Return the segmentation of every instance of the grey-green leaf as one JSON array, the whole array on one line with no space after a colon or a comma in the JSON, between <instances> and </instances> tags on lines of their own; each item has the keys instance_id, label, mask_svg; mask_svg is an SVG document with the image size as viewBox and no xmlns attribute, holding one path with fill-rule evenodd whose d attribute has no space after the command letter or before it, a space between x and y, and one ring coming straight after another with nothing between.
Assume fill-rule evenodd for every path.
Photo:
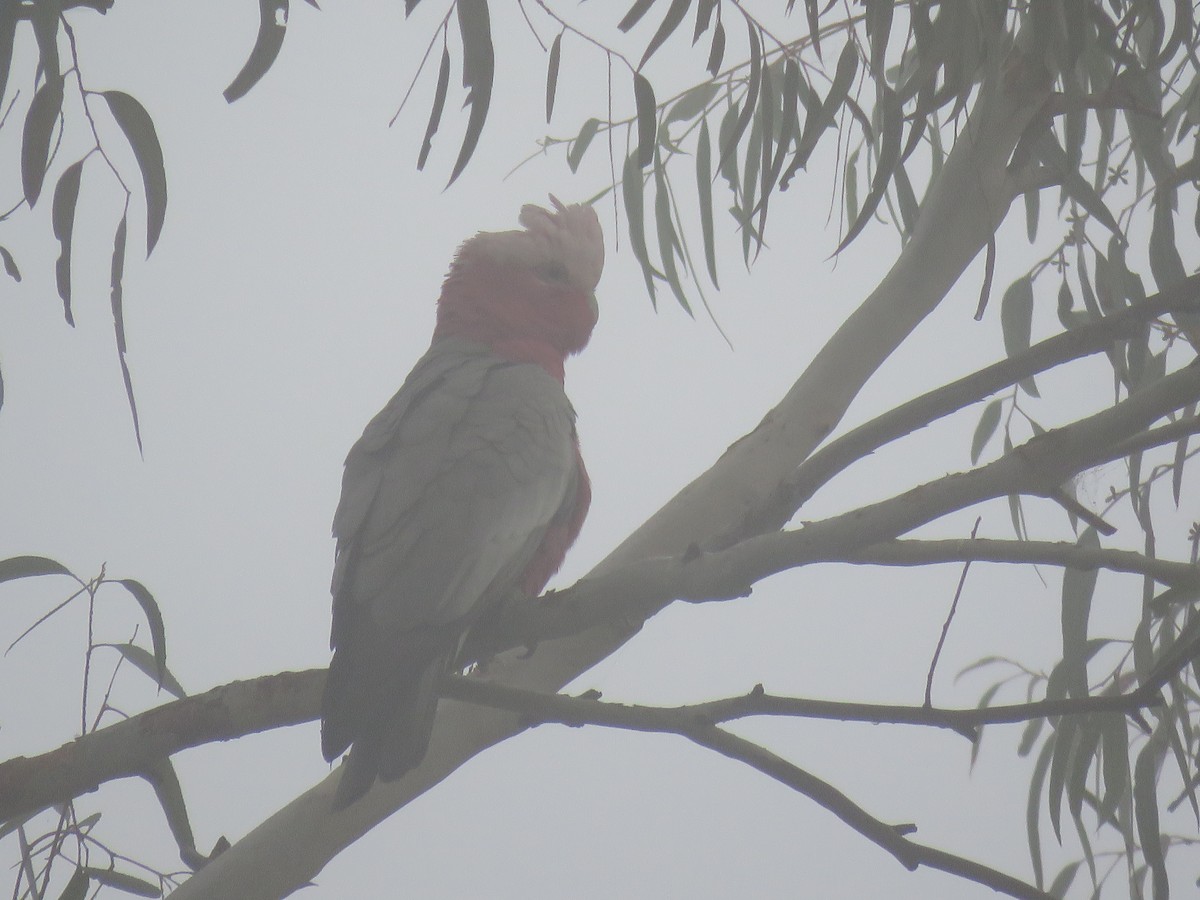
<instances>
[{"instance_id":1,"label":"grey-green leaf","mask_svg":"<svg viewBox=\"0 0 1200 900\"><path fill-rule=\"evenodd\" d=\"M57 561L41 556L28 555L14 557L0 561L0 583L23 578L47 575L71 575L71 571Z\"/></svg>"},{"instance_id":2,"label":"grey-green leaf","mask_svg":"<svg viewBox=\"0 0 1200 900\"><path fill-rule=\"evenodd\" d=\"M141 103L128 94L118 91L107 91L102 93L114 118L129 142L142 175L147 207L147 256L151 253L157 243L164 223L167 204L167 185L162 150L153 121Z\"/></svg>"},{"instance_id":3,"label":"grey-green leaf","mask_svg":"<svg viewBox=\"0 0 1200 900\"><path fill-rule=\"evenodd\" d=\"M222 94L227 102L232 103L246 94L261 80L278 56L285 36L289 9L289 0L259 0L260 25L254 46L242 68Z\"/></svg>"},{"instance_id":4,"label":"grey-green leaf","mask_svg":"<svg viewBox=\"0 0 1200 900\"><path fill-rule=\"evenodd\" d=\"M457 11L464 52L463 84L468 90L467 104L470 108L464 140L447 186L453 183L465 168L473 154L486 121L490 105L494 73L494 54L487 0L458 0Z\"/></svg>"},{"instance_id":5,"label":"grey-green leaf","mask_svg":"<svg viewBox=\"0 0 1200 900\"><path fill-rule=\"evenodd\" d=\"M707 121L706 117L702 122L696 150L697 186L703 243L707 269L714 286L719 288L716 265L712 193L711 144Z\"/></svg>"},{"instance_id":6,"label":"grey-green leaf","mask_svg":"<svg viewBox=\"0 0 1200 900\"><path fill-rule=\"evenodd\" d=\"M158 885L114 869L101 869L88 866L85 870L90 877L100 884L116 888L122 891L136 896L152 898L162 897L162 891Z\"/></svg>"},{"instance_id":7,"label":"grey-green leaf","mask_svg":"<svg viewBox=\"0 0 1200 900\"><path fill-rule=\"evenodd\" d=\"M1098 574L1096 569L1081 570L1067 567L1063 572L1061 618L1063 659L1062 663L1068 695L1076 699L1082 699L1088 695L1087 662L1088 639L1087 635L1091 606ZM1100 549L1099 538L1094 528L1088 527L1080 536L1076 545L1082 549Z\"/></svg>"},{"instance_id":8,"label":"grey-green leaf","mask_svg":"<svg viewBox=\"0 0 1200 900\"><path fill-rule=\"evenodd\" d=\"M72 875L59 897L59 900L85 900L90 886L90 879L85 867L78 867Z\"/></svg>"},{"instance_id":9,"label":"grey-green leaf","mask_svg":"<svg viewBox=\"0 0 1200 900\"><path fill-rule=\"evenodd\" d=\"M998 399L990 402L983 410L973 436L971 447L971 461L973 465L977 463L983 450L987 443L994 434L1001 418L1002 404Z\"/></svg>"},{"instance_id":10,"label":"grey-green leaf","mask_svg":"<svg viewBox=\"0 0 1200 900\"><path fill-rule=\"evenodd\" d=\"M52 205L52 224L54 236L60 243L60 253L56 263L56 281L58 292L63 303L65 320L70 325L74 325L71 303L71 254L74 220L84 160L79 160L64 171L57 184Z\"/></svg>"},{"instance_id":11,"label":"grey-green leaf","mask_svg":"<svg viewBox=\"0 0 1200 900\"><path fill-rule=\"evenodd\" d=\"M1033 300L1032 281L1028 275L1023 275L1011 284L1003 296L1001 306L1001 323L1005 349L1009 357L1015 356L1029 349L1031 340ZM1035 397L1039 396L1034 379L1028 376L1019 382L1020 387L1027 393Z\"/></svg>"},{"instance_id":12,"label":"grey-green leaf","mask_svg":"<svg viewBox=\"0 0 1200 900\"><path fill-rule=\"evenodd\" d=\"M46 172L53 128L61 110L64 86L61 76L48 79L36 92L31 102L24 122L21 153L22 186L25 198L30 207L34 206L41 192Z\"/></svg>"},{"instance_id":13,"label":"grey-green leaf","mask_svg":"<svg viewBox=\"0 0 1200 900\"><path fill-rule=\"evenodd\" d=\"M1160 830L1157 791L1157 774L1161 751L1159 734L1142 748L1135 765L1133 789L1136 825L1143 856L1152 874L1153 896L1156 900L1165 900L1169 895L1169 882Z\"/></svg>"},{"instance_id":14,"label":"grey-green leaf","mask_svg":"<svg viewBox=\"0 0 1200 900\"><path fill-rule=\"evenodd\" d=\"M450 70L450 59L448 47L444 45L439 67L439 73L429 119L423 141L418 156L417 169L422 171L432 146L432 141L439 127L444 108L447 95Z\"/></svg>"},{"instance_id":15,"label":"grey-green leaf","mask_svg":"<svg viewBox=\"0 0 1200 900\"><path fill-rule=\"evenodd\" d=\"M0 245L0 260L2 260L6 273L18 283L22 280L22 277L15 260L11 253L4 247Z\"/></svg>"},{"instance_id":16,"label":"grey-green leaf","mask_svg":"<svg viewBox=\"0 0 1200 900\"><path fill-rule=\"evenodd\" d=\"M673 0L661 24L649 43L637 67L640 70L656 51L675 30L682 21L691 4L691 0Z\"/></svg>"},{"instance_id":17,"label":"grey-green leaf","mask_svg":"<svg viewBox=\"0 0 1200 900\"><path fill-rule=\"evenodd\" d=\"M165 690L174 697L181 699L187 696L187 692L169 669L164 669L160 684L159 680L158 667L153 654L138 645L131 643L116 644L108 643L95 645L99 647L107 647L116 651L128 662L156 683L161 690Z\"/></svg>"},{"instance_id":18,"label":"grey-green leaf","mask_svg":"<svg viewBox=\"0 0 1200 900\"><path fill-rule=\"evenodd\" d=\"M647 289L652 302L656 299L653 280L654 270L650 263L646 244L644 210L644 184L640 164L635 155L631 154L626 160L623 171L622 184L622 195L626 212L631 247L635 257L641 266Z\"/></svg>"},{"instance_id":19,"label":"grey-green leaf","mask_svg":"<svg viewBox=\"0 0 1200 900\"><path fill-rule=\"evenodd\" d=\"M634 90L636 109L638 141L637 156L639 167L644 168L653 161L656 132L656 102L653 89L649 81L639 73L634 73Z\"/></svg>"},{"instance_id":20,"label":"grey-green leaf","mask_svg":"<svg viewBox=\"0 0 1200 900\"><path fill-rule=\"evenodd\" d=\"M166 668L165 630L161 612L152 594L136 579L119 579L114 582L122 585L135 599L141 607L146 618L151 634L154 658L160 686L163 684Z\"/></svg>"},{"instance_id":21,"label":"grey-green leaf","mask_svg":"<svg viewBox=\"0 0 1200 900\"><path fill-rule=\"evenodd\" d=\"M572 143L567 155L568 165L572 172L576 171L587 149L597 132L600 123L597 118L592 117L585 121L578 135Z\"/></svg>"},{"instance_id":22,"label":"grey-green leaf","mask_svg":"<svg viewBox=\"0 0 1200 900\"><path fill-rule=\"evenodd\" d=\"M550 51L547 71L546 90L546 122L550 123L552 116L555 102L560 65L561 55L562 32L559 32L553 40Z\"/></svg>"}]
</instances>

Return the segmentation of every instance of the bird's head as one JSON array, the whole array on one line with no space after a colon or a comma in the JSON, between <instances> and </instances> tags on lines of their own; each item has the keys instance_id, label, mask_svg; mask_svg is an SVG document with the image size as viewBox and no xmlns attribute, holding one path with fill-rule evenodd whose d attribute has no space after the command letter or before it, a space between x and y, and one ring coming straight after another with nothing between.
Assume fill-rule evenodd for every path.
<instances>
[{"instance_id":1,"label":"bird's head","mask_svg":"<svg viewBox=\"0 0 1200 900\"><path fill-rule=\"evenodd\" d=\"M487 344L503 357L539 363L561 378L563 359L585 347L597 318L595 292L604 264L603 236L595 210L585 205L564 205L552 196L553 210L526 204L518 217L523 229L500 232L482 232L464 242L457 252L439 298L435 338L457 336Z\"/></svg>"}]
</instances>

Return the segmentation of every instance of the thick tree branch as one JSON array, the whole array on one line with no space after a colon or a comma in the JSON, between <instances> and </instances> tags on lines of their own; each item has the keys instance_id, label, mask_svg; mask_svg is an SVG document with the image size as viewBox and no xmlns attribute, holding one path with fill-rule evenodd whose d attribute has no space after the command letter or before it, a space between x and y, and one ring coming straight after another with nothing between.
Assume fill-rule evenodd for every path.
<instances>
[{"instance_id":1,"label":"thick tree branch","mask_svg":"<svg viewBox=\"0 0 1200 900\"><path fill-rule=\"evenodd\" d=\"M690 545L705 546L753 517L772 500L775 490L834 428L869 377L937 306L1004 219L1017 192L1007 165L1013 149L1051 91L1050 79L1018 49L1010 60L980 86L975 106L924 199L913 232L889 274L822 349L790 391L753 432L730 447L718 462L635 532L594 571L598 575L646 558L681 556ZM518 731L514 716L446 700L439 706L438 723L425 762L400 781L380 786L346 810L333 813L332 800L339 771L286 806L180 887L174 900L237 896L246 900L274 900L305 885L343 848L478 753ZM640 628L641 619L634 618L542 644L533 654L507 654L488 667L488 679L500 683L554 692L616 650Z\"/></svg>"}]
</instances>

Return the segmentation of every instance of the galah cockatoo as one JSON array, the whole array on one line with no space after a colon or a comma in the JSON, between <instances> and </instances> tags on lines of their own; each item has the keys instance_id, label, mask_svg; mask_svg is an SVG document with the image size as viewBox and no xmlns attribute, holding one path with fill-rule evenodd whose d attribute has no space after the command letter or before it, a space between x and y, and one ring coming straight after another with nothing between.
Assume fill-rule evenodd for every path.
<instances>
[{"instance_id":1,"label":"galah cockatoo","mask_svg":"<svg viewBox=\"0 0 1200 900\"><path fill-rule=\"evenodd\" d=\"M348 455L333 530L336 539L331 646L334 651L322 702L322 750L330 762L350 747L334 805L344 808L368 791L376 779L396 780L424 758L434 723L440 677L456 668L466 632L516 588L536 596L556 571L581 528L592 495L576 437L575 413L563 389L564 359L585 347L598 316L594 292L604 264L603 237L596 212L584 205L564 205L552 197L553 211L526 204L518 217L523 230L478 234L460 246L441 289L432 343L395 396L369 424Z\"/></svg>"}]
</instances>

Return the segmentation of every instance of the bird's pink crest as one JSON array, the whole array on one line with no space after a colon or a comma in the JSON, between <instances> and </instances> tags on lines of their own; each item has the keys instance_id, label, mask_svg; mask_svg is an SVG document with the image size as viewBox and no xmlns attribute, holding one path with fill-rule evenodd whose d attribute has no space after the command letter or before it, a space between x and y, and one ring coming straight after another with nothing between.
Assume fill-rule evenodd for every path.
<instances>
[{"instance_id":1,"label":"bird's pink crest","mask_svg":"<svg viewBox=\"0 0 1200 900\"><path fill-rule=\"evenodd\" d=\"M497 263L519 265L534 269L562 269L570 285L588 294L593 293L600 279L604 263L604 248L603 235L597 214L590 206L579 204L565 205L551 194L552 210L529 203L522 207L518 221L525 229L500 232L482 232L465 242L460 249L456 263L469 261L478 255Z\"/></svg>"}]
</instances>

